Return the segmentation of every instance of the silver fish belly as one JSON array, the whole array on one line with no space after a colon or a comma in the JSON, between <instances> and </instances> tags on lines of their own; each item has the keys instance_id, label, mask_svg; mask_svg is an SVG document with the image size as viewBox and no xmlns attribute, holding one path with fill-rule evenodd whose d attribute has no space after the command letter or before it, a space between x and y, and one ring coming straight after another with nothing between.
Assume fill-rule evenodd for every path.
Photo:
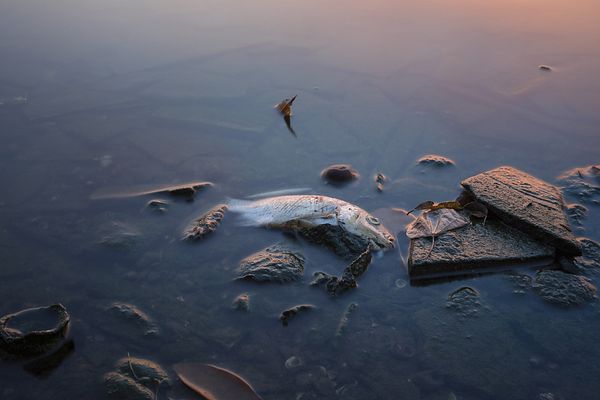
<instances>
[{"instance_id":1,"label":"silver fish belly","mask_svg":"<svg viewBox=\"0 0 600 400\"><path fill-rule=\"evenodd\" d=\"M326 196L316 195L289 195L272 197L253 201L229 199L228 204L230 211L241 215L242 224L248 226L262 226L293 229L300 227L315 226L324 224L335 225L340 227L349 234L360 236L373 244L375 248L384 250L394 247L395 238L377 219L361 208L342 200Z\"/></svg>"}]
</instances>

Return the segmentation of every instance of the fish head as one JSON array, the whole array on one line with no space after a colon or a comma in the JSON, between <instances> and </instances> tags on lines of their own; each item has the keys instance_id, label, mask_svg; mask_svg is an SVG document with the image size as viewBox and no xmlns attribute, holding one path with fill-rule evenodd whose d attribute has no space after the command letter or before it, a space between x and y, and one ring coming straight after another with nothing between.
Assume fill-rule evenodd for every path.
<instances>
[{"instance_id":1,"label":"fish head","mask_svg":"<svg viewBox=\"0 0 600 400\"><path fill-rule=\"evenodd\" d=\"M385 250L393 248L395 245L395 237L384 226L379 219L365 212L360 212L356 218L356 224L353 225L357 231L356 233L370 241L373 245L375 250Z\"/></svg>"}]
</instances>

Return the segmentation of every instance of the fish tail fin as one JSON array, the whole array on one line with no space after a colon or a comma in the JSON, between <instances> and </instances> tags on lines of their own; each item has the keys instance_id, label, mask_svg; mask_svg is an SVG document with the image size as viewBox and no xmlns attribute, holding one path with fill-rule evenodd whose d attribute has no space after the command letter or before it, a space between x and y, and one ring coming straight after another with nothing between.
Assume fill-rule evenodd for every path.
<instances>
[{"instance_id":1,"label":"fish tail fin","mask_svg":"<svg viewBox=\"0 0 600 400\"><path fill-rule=\"evenodd\" d=\"M240 214L240 218L238 223L243 226L259 226L264 224L269 221L264 221L265 216L261 214L260 210L254 207L253 206L255 202L250 200L246 200L230 198L226 198L226 202L229 211Z\"/></svg>"}]
</instances>

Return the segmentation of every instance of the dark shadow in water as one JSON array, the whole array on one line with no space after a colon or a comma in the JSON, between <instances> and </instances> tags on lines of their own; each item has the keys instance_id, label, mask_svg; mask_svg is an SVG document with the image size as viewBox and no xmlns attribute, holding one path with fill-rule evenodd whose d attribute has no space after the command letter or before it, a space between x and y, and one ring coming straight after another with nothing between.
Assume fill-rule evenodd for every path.
<instances>
[{"instance_id":1,"label":"dark shadow in water","mask_svg":"<svg viewBox=\"0 0 600 400\"><path fill-rule=\"evenodd\" d=\"M62 364L62 363L75 349L74 341L71 339L66 342L59 348L51 354L36 359L24 365L23 369L29 373L41 379L47 378L54 370Z\"/></svg>"}]
</instances>

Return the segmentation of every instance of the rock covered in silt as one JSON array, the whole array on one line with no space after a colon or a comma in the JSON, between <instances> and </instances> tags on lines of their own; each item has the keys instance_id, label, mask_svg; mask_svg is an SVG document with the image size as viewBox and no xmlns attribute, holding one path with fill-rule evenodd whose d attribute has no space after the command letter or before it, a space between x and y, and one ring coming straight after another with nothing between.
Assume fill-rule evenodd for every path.
<instances>
[{"instance_id":1,"label":"rock covered in silt","mask_svg":"<svg viewBox=\"0 0 600 400\"><path fill-rule=\"evenodd\" d=\"M583 167L574 168L563 173L557 178L565 194L575 197L582 202L596 205L600 205L600 164Z\"/></svg>"},{"instance_id":2,"label":"rock covered in silt","mask_svg":"<svg viewBox=\"0 0 600 400\"><path fill-rule=\"evenodd\" d=\"M303 312L316 308L312 305L308 304L300 304L302 305L297 305L288 309L285 310L281 313L279 318L283 325L286 326L288 325L290 319L291 319L300 313Z\"/></svg>"},{"instance_id":3,"label":"rock covered in silt","mask_svg":"<svg viewBox=\"0 0 600 400\"><path fill-rule=\"evenodd\" d=\"M321 177L327 182L335 185L336 184L338 185L350 182L358 178L359 174L351 165L347 164L335 164L329 166L322 170Z\"/></svg>"},{"instance_id":4,"label":"rock covered in silt","mask_svg":"<svg viewBox=\"0 0 600 400\"><path fill-rule=\"evenodd\" d=\"M129 321L141 328L144 334L150 336L156 335L159 333L159 329L150 317L136 306L128 303L115 302L108 307L108 311L120 317L125 321Z\"/></svg>"},{"instance_id":5,"label":"rock covered in silt","mask_svg":"<svg viewBox=\"0 0 600 400\"><path fill-rule=\"evenodd\" d=\"M349 290L357 287L357 279L367 270L372 258L372 250L370 246L362 253L345 268L344 272L340 278L320 271L313 273L313 281L309 284L312 286L325 286L329 294L333 296L339 295Z\"/></svg>"},{"instance_id":6,"label":"rock covered in silt","mask_svg":"<svg viewBox=\"0 0 600 400\"><path fill-rule=\"evenodd\" d=\"M61 304L55 304L50 306L33 308L23 310L16 313L6 315L0 318L0 353L5 352L12 355L19 356L26 356L44 353L55 347L64 339L67 334L70 321L70 316L65 307Z\"/></svg>"},{"instance_id":7,"label":"rock covered in silt","mask_svg":"<svg viewBox=\"0 0 600 400\"><path fill-rule=\"evenodd\" d=\"M564 211L565 205L561 194L558 188L515 168L508 166L503 166L466 179L461 183L475 198L506 223L558 249L568 255L581 255L581 249L570 228Z\"/></svg>"},{"instance_id":8,"label":"rock covered in silt","mask_svg":"<svg viewBox=\"0 0 600 400\"><path fill-rule=\"evenodd\" d=\"M576 228L580 230L584 230L583 222L587 214L588 210L585 206L578 204L568 204L566 210L566 212L569 219Z\"/></svg>"},{"instance_id":9,"label":"rock covered in silt","mask_svg":"<svg viewBox=\"0 0 600 400\"><path fill-rule=\"evenodd\" d=\"M209 234L215 231L219 226L228 208L226 204L219 204L209 210L191 223L185 230L183 236L183 240L198 240L202 239Z\"/></svg>"},{"instance_id":10,"label":"rock covered in silt","mask_svg":"<svg viewBox=\"0 0 600 400\"><path fill-rule=\"evenodd\" d=\"M257 281L263 281L283 283L295 281L301 279L304 273L304 265L305 259L301 254L286 247L280 244L276 244L263 250L253 254L243 259L240 263L238 270L238 279L247 279Z\"/></svg>"},{"instance_id":11,"label":"rock covered in silt","mask_svg":"<svg viewBox=\"0 0 600 400\"><path fill-rule=\"evenodd\" d=\"M432 248L432 239L426 237L411 240L409 252L408 266L410 275L412 279L477 272L489 267L504 267L524 263L549 264L553 261L555 250L550 246L546 245L531 238L527 235L500 222L488 220L485 224L481 223L475 223L443 234L435 238L435 242Z\"/></svg>"},{"instance_id":12,"label":"rock covered in silt","mask_svg":"<svg viewBox=\"0 0 600 400\"><path fill-rule=\"evenodd\" d=\"M130 356L124 357L117 361L116 368L121 374L125 375L150 388L154 388L158 383L167 385L171 385L171 380L165 370L158 364L149 360Z\"/></svg>"},{"instance_id":13,"label":"rock covered in silt","mask_svg":"<svg viewBox=\"0 0 600 400\"><path fill-rule=\"evenodd\" d=\"M588 238L578 238L579 241L582 247L582 256L575 258L574 261L575 265L580 269L580 273L587 276L600 274L600 243Z\"/></svg>"},{"instance_id":14,"label":"rock covered in silt","mask_svg":"<svg viewBox=\"0 0 600 400\"><path fill-rule=\"evenodd\" d=\"M456 165L451 159L440 155L430 154L423 156L417 160L417 163L421 165L429 165L437 167L444 167Z\"/></svg>"},{"instance_id":15,"label":"rock covered in silt","mask_svg":"<svg viewBox=\"0 0 600 400\"><path fill-rule=\"evenodd\" d=\"M533 287L536 293L544 300L550 303L561 306L573 306L580 305L593 300L596 298L597 289L587 277L567 273L557 270L542 270L537 272Z\"/></svg>"},{"instance_id":16,"label":"rock covered in silt","mask_svg":"<svg viewBox=\"0 0 600 400\"><path fill-rule=\"evenodd\" d=\"M109 372L104 375L104 382L109 398L123 400L155 400L155 392L140 384L130 377L117 372Z\"/></svg>"}]
</instances>

